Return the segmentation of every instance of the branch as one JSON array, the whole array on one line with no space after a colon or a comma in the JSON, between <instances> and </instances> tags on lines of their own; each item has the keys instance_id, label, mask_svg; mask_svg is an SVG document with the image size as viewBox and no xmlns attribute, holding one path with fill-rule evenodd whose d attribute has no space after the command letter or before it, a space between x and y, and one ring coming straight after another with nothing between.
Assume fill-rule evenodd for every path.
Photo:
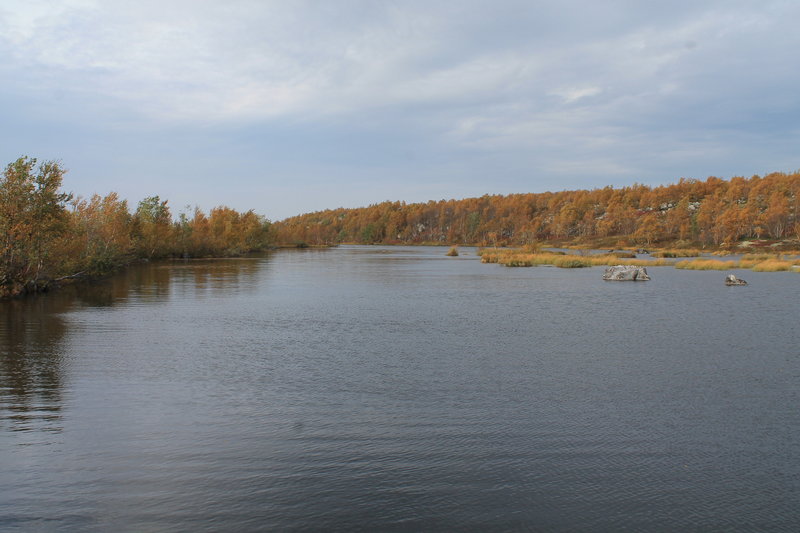
<instances>
[{"instance_id":1,"label":"branch","mask_svg":"<svg viewBox=\"0 0 800 533\"><path fill-rule=\"evenodd\" d=\"M86 273L85 269L84 271L81 271L74 274L69 275L54 279L53 281L56 282L68 279L76 278L81 276Z\"/></svg>"}]
</instances>

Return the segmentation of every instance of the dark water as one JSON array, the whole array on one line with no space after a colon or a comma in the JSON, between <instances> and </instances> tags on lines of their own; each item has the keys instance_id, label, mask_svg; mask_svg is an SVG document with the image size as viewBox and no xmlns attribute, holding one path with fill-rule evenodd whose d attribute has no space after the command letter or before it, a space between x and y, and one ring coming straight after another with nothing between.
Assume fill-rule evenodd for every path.
<instances>
[{"instance_id":1,"label":"dark water","mask_svg":"<svg viewBox=\"0 0 800 533\"><path fill-rule=\"evenodd\" d=\"M735 272L751 282L748 287L724 287L724 272L695 272L653 267L649 283L602 282L601 269L513 268L480 264L473 254L447 259L442 248L343 247L329 250L286 251L259 258L139 266L98 286L0 305L0 531L247 531L251 530L476 531L796 531L800 522L800 338L798 331L800 274Z\"/></svg>"}]
</instances>

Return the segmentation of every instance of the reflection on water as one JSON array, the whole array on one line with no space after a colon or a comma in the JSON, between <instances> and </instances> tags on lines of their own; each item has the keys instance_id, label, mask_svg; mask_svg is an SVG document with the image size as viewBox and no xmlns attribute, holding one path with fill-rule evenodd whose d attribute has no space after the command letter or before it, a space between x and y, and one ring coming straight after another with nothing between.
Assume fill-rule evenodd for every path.
<instances>
[{"instance_id":1,"label":"reflection on water","mask_svg":"<svg viewBox=\"0 0 800 533\"><path fill-rule=\"evenodd\" d=\"M252 288L256 274L268 263L269 255L256 259L252 258L166 262L137 265L104 280L64 287L50 293L27 298L0 302L0 430L58 432L62 430L65 372L63 339L68 332L64 314L79 308L109 308L120 302L159 302L169 298L174 289L183 294L191 292L195 298L235 293Z\"/></svg>"},{"instance_id":2,"label":"reflection on water","mask_svg":"<svg viewBox=\"0 0 800 533\"><path fill-rule=\"evenodd\" d=\"M28 300L13 301L3 303L0 318L0 349L2 353L0 360L0 431L5 425L14 431L29 431L37 429L45 431L59 431L61 427L60 420L63 373L60 344L65 332L65 323L53 310L52 302L64 309L65 299L54 298L49 301L42 298L33 298Z\"/></svg>"}]
</instances>

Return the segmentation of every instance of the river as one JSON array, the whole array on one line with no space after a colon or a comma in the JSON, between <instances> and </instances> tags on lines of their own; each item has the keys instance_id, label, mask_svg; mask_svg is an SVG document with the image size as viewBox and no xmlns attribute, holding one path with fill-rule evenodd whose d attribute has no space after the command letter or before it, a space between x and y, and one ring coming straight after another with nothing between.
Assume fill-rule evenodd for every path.
<instances>
[{"instance_id":1,"label":"river","mask_svg":"<svg viewBox=\"0 0 800 533\"><path fill-rule=\"evenodd\" d=\"M0 531L795 531L800 520L800 275L731 271L749 282L747 287L725 287L723 272L650 268L650 282L602 282L602 269L514 268L481 264L473 249L463 248L460 257L445 257L446 247L342 247L318 250L287 250L249 258L137 265L107 280L0 305Z\"/></svg>"}]
</instances>

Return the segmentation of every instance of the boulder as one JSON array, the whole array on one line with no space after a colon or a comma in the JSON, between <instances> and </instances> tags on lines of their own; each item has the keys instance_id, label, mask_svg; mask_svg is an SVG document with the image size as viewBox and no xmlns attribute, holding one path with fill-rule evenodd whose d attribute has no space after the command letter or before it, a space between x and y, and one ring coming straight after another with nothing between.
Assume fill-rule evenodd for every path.
<instances>
[{"instance_id":1,"label":"boulder","mask_svg":"<svg viewBox=\"0 0 800 533\"><path fill-rule=\"evenodd\" d=\"M619 265L615 266L606 267L603 277L604 280L623 281L643 281L650 280L645 267L628 265Z\"/></svg>"},{"instance_id":2,"label":"boulder","mask_svg":"<svg viewBox=\"0 0 800 533\"><path fill-rule=\"evenodd\" d=\"M728 286L743 286L748 284L745 280L737 278L734 274L728 274L725 279L725 284Z\"/></svg>"}]
</instances>

